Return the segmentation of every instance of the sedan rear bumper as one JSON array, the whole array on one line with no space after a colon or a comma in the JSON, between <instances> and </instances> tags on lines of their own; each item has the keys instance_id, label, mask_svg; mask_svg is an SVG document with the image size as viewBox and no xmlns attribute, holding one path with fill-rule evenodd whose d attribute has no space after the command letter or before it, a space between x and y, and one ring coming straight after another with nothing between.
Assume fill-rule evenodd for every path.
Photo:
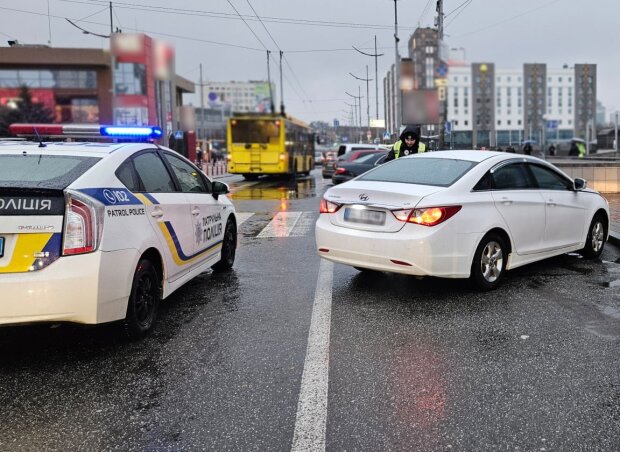
<instances>
[{"instance_id":1,"label":"sedan rear bumper","mask_svg":"<svg viewBox=\"0 0 620 452\"><path fill-rule=\"evenodd\" d=\"M321 257L334 262L376 270L422 276L433 276L451 278L469 278L475 249L483 235L478 233L461 234L455 231L450 224L443 224L431 228L412 224L405 225L402 230L395 233L366 231L335 226L329 220L328 215L322 214L316 224L315 234L318 253Z\"/></svg>"}]
</instances>

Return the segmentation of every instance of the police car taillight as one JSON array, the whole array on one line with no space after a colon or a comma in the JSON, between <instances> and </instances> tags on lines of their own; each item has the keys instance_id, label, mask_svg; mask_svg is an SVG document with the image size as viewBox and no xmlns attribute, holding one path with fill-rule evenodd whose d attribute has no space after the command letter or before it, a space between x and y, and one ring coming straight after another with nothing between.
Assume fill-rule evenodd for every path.
<instances>
[{"instance_id":1,"label":"police car taillight","mask_svg":"<svg viewBox=\"0 0 620 452\"><path fill-rule=\"evenodd\" d=\"M104 206L96 201L87 199L72 192L67 192L66 197L65 220L63 239L63 255L72 255L88 253L95 251L98 247L100 242L103 229Z\"/></svg>"}]
</instances>

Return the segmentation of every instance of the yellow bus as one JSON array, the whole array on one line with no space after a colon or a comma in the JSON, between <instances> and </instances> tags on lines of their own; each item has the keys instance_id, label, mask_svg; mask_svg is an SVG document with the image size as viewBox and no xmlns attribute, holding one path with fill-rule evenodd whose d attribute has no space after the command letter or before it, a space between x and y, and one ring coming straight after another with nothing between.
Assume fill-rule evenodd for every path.
<instances>
[{"instance_id":1,"label":"yellow bus","mask_svg":"<svg viewBox=\"0 0 620 452\"><path fill-rule=\"evenodd\" d=\"M307 175L314 167L314 135L308 125L292 117L273 114L236 114L228 120L227 135L227 169L230 174L241 174L247 179L255 179L261 175L287 175L291 177L299 175Z\"/></svg>"}]
</instances>

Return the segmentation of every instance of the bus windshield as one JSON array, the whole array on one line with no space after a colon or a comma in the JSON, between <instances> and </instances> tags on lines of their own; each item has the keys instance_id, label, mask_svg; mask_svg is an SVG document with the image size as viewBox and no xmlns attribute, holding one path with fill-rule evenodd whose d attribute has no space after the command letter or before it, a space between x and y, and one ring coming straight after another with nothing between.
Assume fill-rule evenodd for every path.
<instances>
[{"instance_id":1,"label":"bus windshield","mask_svg":"<svg viewBox=\"0 0 620 452\"><path fill-rule=\"evenodd\" d=\"M233 143L266 143L278 141L280 134L280 121L274 120L247 120L239 119L232 121L231 127Z\"/></svg>"}]
</instances>

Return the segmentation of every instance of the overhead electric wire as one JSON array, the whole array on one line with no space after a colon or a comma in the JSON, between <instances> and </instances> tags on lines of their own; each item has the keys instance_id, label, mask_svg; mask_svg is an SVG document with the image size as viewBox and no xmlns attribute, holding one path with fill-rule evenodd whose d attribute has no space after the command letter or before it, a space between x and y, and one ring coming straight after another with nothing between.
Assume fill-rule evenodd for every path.
<instances>
[{"instance_id":1,"label":"overhead electric wire","mask_svg":"<svg viewBox=\"0 0 620 452\"><path fill-rule=\"evenodd\" d=\"M109 10L109 7L106 7L94 13L90 14L86 16L81 19L75 19L72 21L76 22L80 22L83 21L88 18L92 17L101 13L105 11Z\"/></svg>"},{"instance_id":2,"label":"overhead electric wire","mask_svg":"<svg viewBox=\"0 0 620 452\"><path fill-rule=\"evenodd\" d=\"M234 9L237 14L260 43L264 48L266 50L268 50L267 46L264 44L260 38L254 31L247 22L241 15L231 1L232 0L227 0L230 6Z\"/></svg>"},{"instance_id":3,"label":"overhead electric wire","mask_svg":"<svg viewBox=\"0 0 620 452\"><path fill-rule=\"evenodd\" d=\"M474 1L472 0L468 0L459 6L460 10L458 12L444 27L448 27L451 23L455 21L462 12L466 10L467 6L468 6ZM452 14L452 13L457 10L453 10L450 14Z\"/></svg>"},{"instance_id":4,"label":"overhead electric wire","mask_svg":"<svg viewBox=\"0 0 620 452\"><path fill-rule=\"evenodd\" d=\"M186 36L172 34L154 30L142 29L128 27L125 29L129 30L149 34L175 38L224 46L255 51L264 51L258 48L228 43L209 40ZM4 7L0 6L0 10L4 10L34 15L47 17L47 14L36 12ZM109 23L105 23L89 21L82 21L88 24L105 26L109 28ZM64 16L51 15L52 18L62 20L67 20Z\"/></svg>"},{"instance_id":5,"label":"overhead electric wire","mask_svg":"<svg viewBox=\"0 0 620 452\"><path fill-rule=\"evenodd\" d=\"M252 16L242 15L235 15L228 13L224 13L209 11L158 6L140 4L114 1L114 7L119 8L184 15L212 17L216 18L236 20L243 18L252 21L256 20ZM262 18L265 22L286 24L316 26L365 29L390 30L393 25L366 24L303 19L285 18L267 16ZM107 4L108 0L94 0L90 1L78 0L59 0L64 2L91 5L97 2L100 4Z\"/></svg>"},{"instance_id":6,"label":"overhead electric wire","mask_svg":"<svg viewBox=\"0 0 620 452\"><path fill-rule=\"evenodd\" d=\"M272 41L276 46L280 52L283 52L273 36L264 23L252 5L250 0L245 0L248 4L255 16L259 21L268 35ZM300 88L302 93L311 104L312 101L305 91L296 74L287 58L283 54L283 58L291 73L294 79Z\"/></svg>"},{"instance_id":7,"label":"overhead electric wire","mask_svg":"<svg viewBox=\"0 0 620 452\"><path fill-rule=\"evenodd\" d=\"M444 15L444 19L448 17L461 8L465 6L469 6L467 5L473 1L474 0L465 0L465 1L448 13L447 13Z\"/></svg>"},{"instance_id":8,"label":"overhead electric wire","mask_svg":"<svg viewBox=\"0 0 620 452\"><path fill-rule=\"evenodd\" d=\"M417 22L418 26L420 25L423 19L426 15L428 13L428 9L432 1L433 0L428 0Z\"/></svg>"},{"instance_id":9,"label":"overhead electric wire","mask_svg":"<svg viewBox=\"0 0 620 452\"><path fill-rule=\"evenodd\" d=\"M455 36L456 38L473 34L490 29L495 27L522 17L529 14L551 5L558 2L563 0L553 0L532 9L525 11L514 16L508 18L478 29Z\"/></svg>"},{"instance_id":10,"label":"overhead electric wire","mask_svg":"<svg viewBox=\"0 0 620 452\"><path fill-rule=\"evenodd\" d=\"M264 47L264 51L265 50L269 51L268 47L267 47L244 18L241 15L237 9L232 3L231 0L227 0L227 1L233 9L242 20L247 27L260 43ZM295 93L304 104L305 100L299 94L296 90L293 84L287 80L293 89ZM273 60L273 55L272 57L270 52L268 57ZM287 79L286 77L283 73L283 78Z\"/></svg>"}]
</instances>

